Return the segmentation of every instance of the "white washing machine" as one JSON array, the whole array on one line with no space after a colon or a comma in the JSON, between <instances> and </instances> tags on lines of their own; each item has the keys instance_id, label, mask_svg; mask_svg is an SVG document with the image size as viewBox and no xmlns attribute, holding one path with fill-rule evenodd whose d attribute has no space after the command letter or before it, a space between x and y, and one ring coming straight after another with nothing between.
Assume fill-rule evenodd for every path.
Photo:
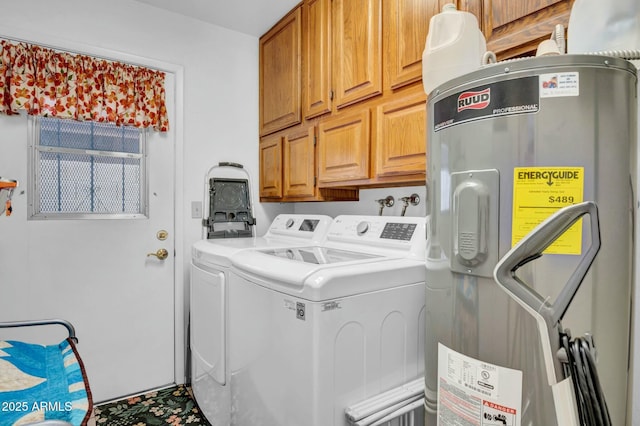
<instances>
[{"instance_id":1,"label":"white washing machine","mask_svg":"<svg viewBox=\"0 0 640 426\"><path fill-rule=\"evenodd\" d=\"M229 306L230 326L230 362L232 401L232 426L346 426L345 407L420 377L423 373L425 308L425 218L366 216L338 216L331 225L323 244L300 247L252 249L233 254L231 261Z\"/></svg>"},{"instance_id":2,"label":"white washing machine","mask_svg":"<svg viewBox=\"0 0 640 426\"><path fill-rule=\"evenodd\" d=\"M195 243L192 248L192 259L190 271L190 335L192 390L199 407L209 421L215 425L230 425L230 399L227 344L228 338L227 304L229 288L229 278L230 256L242 250L256 248L292 247L317 243L323 239L332 220L329 216L283 214L276 217L263 237L202 240Z\"/></svg>"}]
</instances>

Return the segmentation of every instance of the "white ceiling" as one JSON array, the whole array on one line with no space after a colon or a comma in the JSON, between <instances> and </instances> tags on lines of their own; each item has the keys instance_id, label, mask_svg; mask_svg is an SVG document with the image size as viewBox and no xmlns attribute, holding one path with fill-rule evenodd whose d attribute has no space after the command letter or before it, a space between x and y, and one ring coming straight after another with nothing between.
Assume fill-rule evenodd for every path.
<instances>
[{"instance_id":1,"label":"white ceiling","mask_svg":"<svg viewBox=\"0 0 640 426\"><path fill-rule=\"evenodd\" d=\"M262 35L300 2L300 0L136 0L136 1L187 16L250 35L258 37Z\"/></svg>"}]
</instances>

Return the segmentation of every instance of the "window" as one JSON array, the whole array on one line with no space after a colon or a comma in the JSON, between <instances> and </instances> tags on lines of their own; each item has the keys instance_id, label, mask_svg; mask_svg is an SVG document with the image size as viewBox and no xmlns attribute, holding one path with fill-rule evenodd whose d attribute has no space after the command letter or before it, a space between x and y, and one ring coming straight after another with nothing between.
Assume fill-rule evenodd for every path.
<instances>
[{"instance_id":1,"label":"window","mask_svg":"<svg viewBox=\"0 0 640 426\"><path fill-rule=\"evenodd\" d=\"M114 218L144 218L147 214L146 165L146 131L137 128L104 123L40 117L31 117L33 124L30 169L32 181L29 197L29 215L31 219Z\"/></svg>"}]
</instances>

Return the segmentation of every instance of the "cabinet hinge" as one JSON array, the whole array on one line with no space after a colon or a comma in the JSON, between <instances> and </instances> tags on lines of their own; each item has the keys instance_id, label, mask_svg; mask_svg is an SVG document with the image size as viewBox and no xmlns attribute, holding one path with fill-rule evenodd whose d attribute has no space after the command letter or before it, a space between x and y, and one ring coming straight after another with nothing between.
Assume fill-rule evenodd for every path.
<instances>
[{"instance_id":1,"label":"cabinet hinge","mask_svg":"<svg viewBox=\"0 0 640 426\"><path fill-rule=\"evenodd\" d=\"M332 101L334 98L334 92L332 89L329 94L329 99Z\"/></svg>"},{"instance_id":2,"label":"cabinet hinge","mask_svg":"<svg viewBox=\"0 0 640 426\"><path fill-rule=\"evenodd\" d=\"M314 148L317 144L317 137L315 134L313 140Z\"/></svg>"},{"instance_id":3,"label":"cabinet hinge","mask_svg":"<svg viewBox=\"0 0 640 426\"><path fill-rule=\"evenodd\" d=\"M317 185L317 178L318 177L314 176L314 182L313 186L316 187Z\"/></svg>"}]
</instances>

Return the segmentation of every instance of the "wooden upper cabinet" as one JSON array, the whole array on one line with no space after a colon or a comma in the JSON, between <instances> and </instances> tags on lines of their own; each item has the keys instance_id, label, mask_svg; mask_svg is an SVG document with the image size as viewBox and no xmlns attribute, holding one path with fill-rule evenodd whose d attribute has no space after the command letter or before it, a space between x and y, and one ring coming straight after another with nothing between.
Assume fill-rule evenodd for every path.
<instances>
[{"instance_id":1,"label":"wooden upper cabinet","mask_svg":"<svg viewBox=\"0 0 640 426\"><path fill-rule=\"evenodd\" d=\"M388 177L402 175L420 174L424 176L426 168L426 139L427 135L426 122L426 96L423 91L417 95L377 106L373 149L375 161L375 177Z\"/></svg>"},{"instance_id":2,"label":"wooden upper cabinet","mask_svg":"<svg viewBox=\"0 0 640 426\"><path fill-rule=\"evenodd\" d=\"M478 20L478 24L481 29L483 24L482 2L486 0L457 0L457 9L460 10L469 12L476 16ZM449 1L444 0L440 0L440 8L438 12L442 11L442 6Z\"/></svg>"},{"instance_id":3,"label":"wooden upper cabinet","mask_svg":"<svg viewBox=\"0 0 640 426\"><path fill-rule=\"evenodd\" d=\"M430 20L433 15L439 12L440 6L438 1L413 0L388 0L383 3L385 54L387 55L385 60L387 71L385 87L395 89L422 79L422 56L424 49Z\"/></svg>"},{"instance_id":4,"label":"wooden upper cabinet","mask_svg":"<svg viewBox=\"0 0 640 426\"><path fill-rule=\"evenodd\" d=\"M333 0L332 30L333 46L333 83L335 95L334 101L337 109L382 93L382 0Z\"/></svg>"},{"instance_id":5,"label":"wooden upper cabinet","mask_svg":"<svg viewBox=\"0 0 640 426\"><path fill-rule=\"evenodd\" d=\"M368 179L370 163L370 110L365 108L351 113L333 116L321 122L318 127L318 178L319 186L328 186L332 183Z\"/></svg>"},{"instance_id":6,"label":"wooden upper cabinet","mask_svg":"<svg viewBox=\"0 0 640 426\"><path fill-rule=\"evenodd\" d=\"M493 51L498 55L498 59L504 59L521 55L534 53L540 41L550 38L557 24L561 24L567 28L573 0L483 0L483 8L484 14L483 29L487 42L487 49Z\"/></svg>"},{"instance_id":7,"label":"wooden upper cabinet","mask_svg":"<svg viewBox=\"0 0 640 426\"><path fill-rule=\"evenodd\" d=\"M300 197L313 197L316 195L315 186L315 147L314 140L315 138L314 127L295 133L289 134L284 137L283 151L284 163L284 185L283 192L285 198Z\"/></svg>"},{"instance_id":8,"label":"wooden upper cabinet","mask_svg":"<svg viewBox=\"0 0 640 426\"><path fill-rule=\"evenodd\" d=\"M426 42L431 18L442 11L443 6L448 3L454 3L458 9L473 13L478 19L478 26L482 24L482 0L416 0L384 0L383 5L383 14L385 69L385 88L394 90L422 79L422 57Z\"/></svg>"},{"instance_id":9,"label":"wooden upper cabinet","mask_svg":"<svg viewBox=\"0 0 640 426\"><path fill-rule=\"evenodd\" d=\"M265 137L260 141L259 148L260 162L259 166L260 174L259 184L260 198L281 198L283 194L282 187L282 137L271 135Z\"/></svg>"},{"instance_id":10,"label":"wooden upper cabinet","mask_svg":"<svg viewBox=\"0 0 640 426\"><path fill-rule=\"evenodd\" d=\"M303 97L303 116L308 119L330 112L332 107L331 92L331 0L306 0L303 6L303 80L304 84Z\"/></svg>"},{"instance_id":11,"label":"wooden upper cabinet","mask_svg":"<svg viewBox=\"0 0 640 426\"><path fill-rule=\"evenodd\" d=\"M260 51L260 73L259 77L260 91L260 134L265 135L301 122L301 8L298 7L285 17L260 39L259 47Z\"/></svg>"}]
</instances>

